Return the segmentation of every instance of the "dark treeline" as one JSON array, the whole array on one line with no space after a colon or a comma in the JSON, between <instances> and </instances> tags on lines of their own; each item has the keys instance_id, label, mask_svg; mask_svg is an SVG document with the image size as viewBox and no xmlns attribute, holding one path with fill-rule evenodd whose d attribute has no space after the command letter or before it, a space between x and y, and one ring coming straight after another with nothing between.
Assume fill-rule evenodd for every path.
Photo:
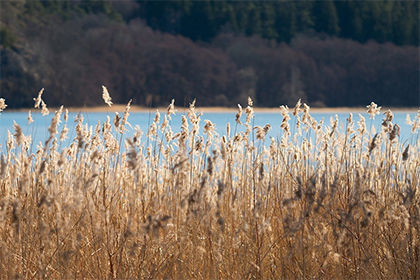
<instances>
[{"instance_id":1,"label":"dark treeline","mask_svg":"<svg viewBox=\"0 0 420 280\"><path fill-rule=\"evenodd\" d=\"M346 0L334 1L330 0L314 1L189 1L150 1L138 0L139 6L138 12L129 16L128 18L139 15L146 20L151 27L166 32L183 35L194 40L210 41L222 31L228 31L236 33L243 33L249 36L254 35L259 35L264 38L289 42L296 34L310 30L320 33L355 40L363 43L373 39L379 43L392 42L398 45L419 45L419 5L417 1L360 1Z\"/></svg>"},{"instance_id":2,"label":"dark treeline","mask_svg":"<svg viewBox=\"0 0 420 280\"><path fill-rule=\"evenodd\" d=\"M349 1L279 2L182 1L170 2L148 1L21 1L17 2L1 2L1 95L10 107L33 107L33 99L41 88L45 88L44 100L51 106L83 106L102 105L101 85L106 85L115 103L125 103L130 99L138 105L167 105L173 97L180 104L191 102L196 97L199 106L233 105L245 102L250 95L258 106L293 105L299 98L316 106L360 106L375 101L385 106L419 106L419 77L418 20L407 14L418 13L419 4L415 2L353 2Z\"/></svg>"},{"instance_id":3,"label":"dark treeline","mask_svg":"<svg viewBox=\"0 0 420 280\"><path fill-rule=\"evenodd\" d=\"M396 1L392 0L376 1L331 0L313 1L245 1L201 0L156 1L144 0L121 1L99 0L92 1L52 0L32 0L26 2L25 7L26 13L32 15L55 14L67 20L77 14L102 13L107 15L110 19L128 22L136 18L145 19L148 25L154 29L173 34L178 34L193 40L210 41L222 32L232 32L236 34L244 34L248 36L257 35L267 39L274 39L278 42L289 42L298 33L312 31L338 37L351 39L363 43L372 40L380 43L392 42L398 45L419 45L419 1Z\"/></svg>"}]
</instances>

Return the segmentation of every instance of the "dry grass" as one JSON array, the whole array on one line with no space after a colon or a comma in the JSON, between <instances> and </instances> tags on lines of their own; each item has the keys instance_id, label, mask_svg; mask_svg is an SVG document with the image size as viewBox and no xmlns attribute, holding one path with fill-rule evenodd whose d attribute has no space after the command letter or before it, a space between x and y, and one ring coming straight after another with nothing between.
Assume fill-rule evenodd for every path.
<instances>
[{"instance_id":1,"label":"dry grass","mask_svg":"<svg viewBox=\"0 0 420 280\"><path fill-rule=\"evenodd\" d=\"M137 127L132 138L124 135L129 119L129 104L124 114L90 129L85 125L81 114L76 120L76 139L67 147L60 146L68 131L58 131L62 109L56 112L49 130L51 136L34 154L29 153L30 138L16 125L0 155L0 274L2 279L69 279L217 279L351 279L420 279L419 146L418 132L420 114L412 121L413 133L408 143L399 143L398 126L392 123L392 111L386 112L382 127L375 136L362 118L356 122L350 114L343 132L338 129L338 119L332 120L330 124L318 123L311 117L308 106L298 104L291 113L286 106L281 107L282 123L282 132L277 139L264 139L271 126L253 127L253 108L250 100L244 111L247 121L239 117L236 126L245 126L247 132L237 132L237 127L228 127L225 136L216 135L211 121L202 121L193 104L183 119L181 132L174 134L167 122L175 109L170 106L163 117L157 112L153 123L144 133Z\"/></svg>"}]
</instances>

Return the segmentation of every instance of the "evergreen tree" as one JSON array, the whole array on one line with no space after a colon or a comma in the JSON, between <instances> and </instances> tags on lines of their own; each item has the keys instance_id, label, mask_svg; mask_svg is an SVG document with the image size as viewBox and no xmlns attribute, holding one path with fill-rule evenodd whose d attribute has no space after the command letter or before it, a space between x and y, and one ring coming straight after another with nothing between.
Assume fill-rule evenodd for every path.
<instances>
[{"instance_id":1,"label":"evergreen tree","mask_svg":"<svg viewBox=\"0 0 420 280\"><path fill-rule=\"evenodd\" d=\"M339 22L335 5L332 0L327 0L325 1L316 1L313 6L313 14L315 18L315 31L325 33L327 34L337 36L340 30L339 26Z\"/></svg>"},{"instance_id":2,"label":"evergreen tree","mask_svg":"<svg viewBox=\"0 0 420 280\"><path fill-rule=\"evenodd\" d=\"M296 9L295 2L291 1L292 2L281 2L275 3L276 18L275 23L275 28L277 35L277 41L284 41L288 42L292 39L294 35L297 30L297 13Z\"/></svg>"},{"instance_id":3,"label":"evergreen tree","mask_svg":"<svg viewBox=\"0 0 420 280\"><path fill-rule=\"evenodd\" d=\"M199 40L208 41L212 38L215 37L218 31L215 21L215 17L211 1L205 0L207 1L199 1L193 2L189 12L184 15L181 19L181 34L194 40Z\"/></svg>"},{"instance_id":4,"label":"evergreen tree","mask_svg":"<svg viewBox=\"0 0 420 280\"><path fill-rule=\"evenodd\" d=\"M353 26L354 11L351 7L350 1L344 1L346 0L342 1L336 1L335 3L337 12L337 16L339 21L340 37L348 38L352 37L354 33Z\"/></svg>"},{"instance_id":5,"label":"evergreen tree","mask_svg":"<svg viewBox=\"0 0 420 280\"><path fill-rule=\"evenodd\" d=\"M418 8L420 3L410 2L396 2L393 11L393 36L392 41L398 45L413 44L418 44L419 22L419 12ZM416 38L417 40L413 39Z\"/></svg>"},{"instance_id":6,"label":"evergreen tree","mask_svg":"<svg viewBox=\"0 0 420 280\"><path fill-rule=\"evenodd\" d=\"M274 8L273 2L264 2L260 5L262 5L261 10L262 32L261 34L263 38L273 39L277 39L278 35L275 28L276 16L276 12Z\"/></svg>"},{"instance_id":7,"label":"evergreen tree","mask_svg":"<svg viewBox=\"0 0 420 280\"><path fill-rule=\"evenodd\" d=\"M226 21L227 27L230 29L227 31L231 31L236 32L240 29L239 27L237 15L237 12L233 5L230 2L227 6L226 15Z\"/></svg>"},{"instance_id":8,"label":"evergreen tree","mask_svg":"<svg viewBox=\"0 0 420 280\"><path fill-rule=\"evenodd\" d=\"M247 25L245 29L245 33L249 36L255 34L261 34L262 32L262 23L260 14L259 5L258 3L249 2L247 9L248 11L248 18Z\"/></svg>"},{"instance_id":9,"label":"evergreen tree","mask_svg":"<svg viewBox=\"0 0 420 280\"><path fill-rule=\"evenodd\" d=\"M372 3L373 33L373 39L380 43L383 43L391 39L392 35L392 8L395 2L391 1L385 2L378 2Z\"/></svg>"},{"instance_id":10,"label":"evergreen tree","mask_svg":"<svg viewBox=\"0 0 420 280\"><path fill-rule=\"evenodd\" d=\"M314 2L310 1L297 1L295 2L294 2L296 17L296 28L295 32L302 32L313 29L315 25L315 20L314 22L315 17L312 12L313 8Z\"/></svg>"}]
</instances>

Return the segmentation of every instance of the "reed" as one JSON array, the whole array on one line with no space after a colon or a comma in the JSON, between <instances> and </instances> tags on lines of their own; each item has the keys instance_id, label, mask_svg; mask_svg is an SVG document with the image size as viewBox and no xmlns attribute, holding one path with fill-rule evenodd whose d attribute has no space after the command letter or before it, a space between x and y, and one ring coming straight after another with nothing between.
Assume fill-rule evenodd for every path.
<instances>
[{"instance_id":1,"label":"reed","mask_svg":"<svg viewBox=\"0 0 420 280\"><path fill-rule=\"evenodd\" d=\"M50 137L31 154L31 136L25 135L17 123L1 151L0 175L0 275L5 279L84 279L310 279L420 279L419 139L420 113L410 122L413 126L410 143L400 143L398 125L392 123L392 112L386 112L382 128L375 134L367 128L362 116L356 122L351 114L345 122L345 129L339 129L339 118L332 119L329 125L314 120L307 105L299 102L290 114L287 105L280 108L281 123L253 127L253 102L249 98L243 123L241 105L236 116L236 126L245 126L244 133L228 126L226 135L218 135L212 122L208 120L202 122L193 102L183 119L181 131L174 135L168 121L176 112L173 100L162 118L158 111L149 128L134 127L134 136L126 136L131 100L127 105L124 115L88 128L80 114L75 121L75 138L67 145L67 113L62 131L57 132L63 108L56 112L49 129ZM268 129L280 125L283 132L275 138L265 139ZM373 118L379 113L380 108L373 103L367 108ZM107 89L103 87L104 100L110 107L112 103ZM36 104L44 107L40 91Z\"/></svg>"}]
</instances>

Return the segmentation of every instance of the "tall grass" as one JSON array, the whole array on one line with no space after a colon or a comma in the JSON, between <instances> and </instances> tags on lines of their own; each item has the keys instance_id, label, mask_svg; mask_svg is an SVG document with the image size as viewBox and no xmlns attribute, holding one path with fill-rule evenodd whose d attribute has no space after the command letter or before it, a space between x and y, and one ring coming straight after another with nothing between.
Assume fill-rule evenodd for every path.
<instances>
[{"instance_id":1,"label":"tall grass","mask_svg":"<svg viewBox=\"0 0 420 280\"><path fill-rule=\"evenodd\" d=\"M329 125L314 120L307 105L298 103L291 113L286 105L281 107L278 124L269 124L263 127L253 127L253 104L249 99L245 122L241 121L242 109L240 105L235 127L227 126L223 137L215 133L215 125L196 112L195 103L191 104L187 114L182 116L181 132L174 134L168 122L175 110L173 101L162 118L159 111L145 133L137 126L133 136L126 137L124 133L129 123L129 103L123 117L118 116L94 127L85 125L81 114L76 119L76 136L69 145L64 145L68 128L58 131L63 108L56 112L49 129L50 137L31 154L31 138L23 134L18 123L0 154L0 278L46 279L115 279L310 279L420 279L419 139L420 113L411 121L413 135L407 143L400 143L398 125L392 123L392 111L387 111L381 128L374 134L361 115L357 122L351 114L340 130L338 118L332 119ZM281 125L282 133L275 138L265 139L270 126ZM369 110L373 118L381 109L370 104ZM245 132L237 132L239 126L245 126Z\"/></svg>"}]
</instances>

